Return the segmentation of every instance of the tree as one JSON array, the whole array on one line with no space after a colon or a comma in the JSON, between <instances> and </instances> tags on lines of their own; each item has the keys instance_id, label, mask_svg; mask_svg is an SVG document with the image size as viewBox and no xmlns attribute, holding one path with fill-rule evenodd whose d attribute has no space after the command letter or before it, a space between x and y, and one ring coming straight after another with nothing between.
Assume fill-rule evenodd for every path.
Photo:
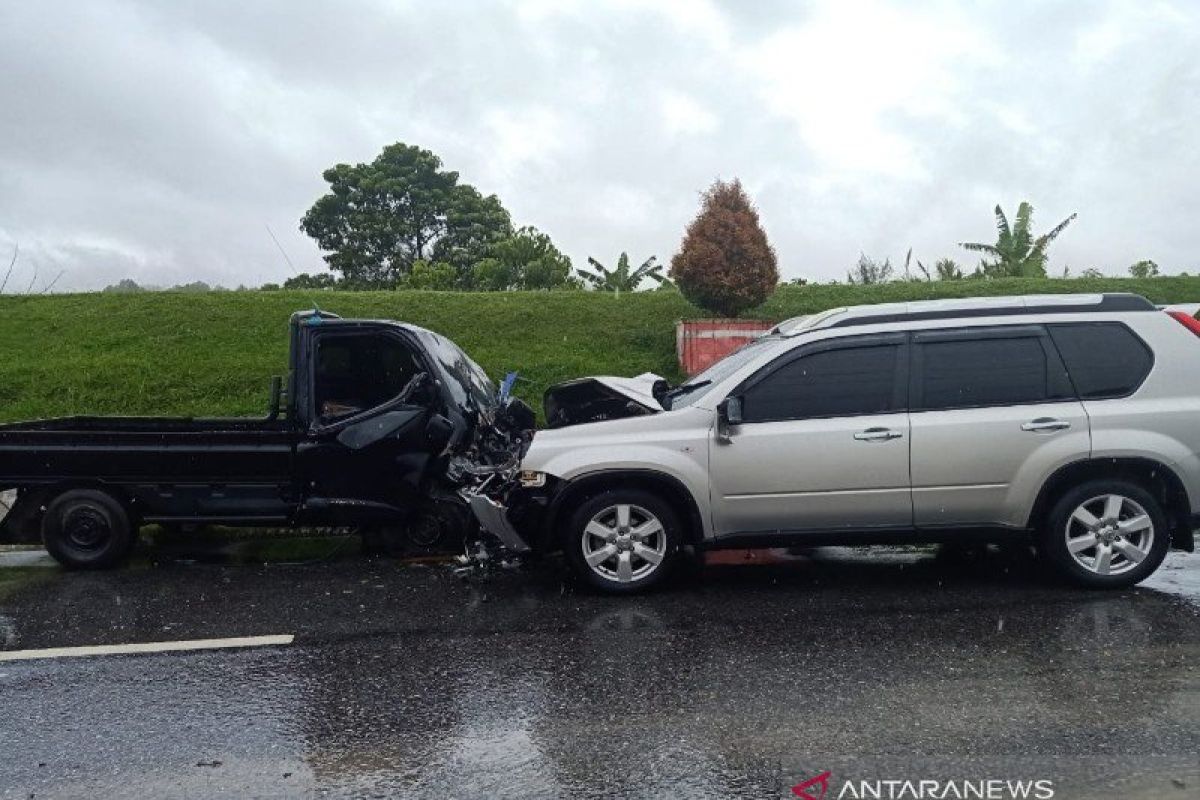
<instances>
[{"instance_id":1,"label":"tree","mask_svg":"<svg viewBox=\"0 0 1200 800\"><path fill-rule=\"evenodd\" d=\"M980 262L981 277L1046 277L1047 247L1076 217L1074 212L1044 235L1035 239L1032 235L1032 223L1033 207L1027 202L1021 202L1018 208L1015 225L1011 226L1001 207L997 205L994 210L998 232L998 238L996 244L972 243L960 243L960 246L970 251L984 253L992 259Z\"/></svg>"},{"instance_id":2,"label":"tree","mask_svg":"<svg viewBox=\"0 0 1200 800\"><path fill-rule=\"evenodd\" d=\"M318 289L331 289L338 288L337 278L331 273L326 272L314 274L302 273L284 281L282 289L291 290L301 289L305 290Z\"/></svg>"},{"instance_id":3,"label":"tree","mask_svg":"<svg viewBox=\"0 0 1200 800\"><path fill-rule=\"evenodd\" d=\"M405 285L410 289L427 290L453 290L459 282L459 277L456 270L451 264L444 262L431 262L419 260L413 263Z\"/></svg>"},{"instance_id":4,"label":"tree","mask_svg":"<svg viewBox=\"0 0 1200 800\"><path fill-rule=\"evenodd\" d=\"M132 293L138 293L146 291L144 288L131 279L125 278L114 284L104 287L102 293L119 293L123 294Z\"/></svg>"},{"instance_id":5,"label":"tree","mask_svg":"<svg viewBox=\"0 0 1200 800\"><path fill-rule=\"evenodd\" d=\"M1132 277L1137 278L1148 278L1159 277L1161 273L1157 264L1152 260L1140 260L1129 267L1129 272Z\"/></svg>"},{"instance_id":6,"label":"tree","mask_svg":"<svg viewBox=\"0 0 1200 800\"><path fill-rule=\"evenodd\" d=\"M645 280L649 279L661 285L667 278L662 274L663 266L657 263L655 256L651 256L635 269L631 270L627 253L623 252L619 256L616 268L610 271L594 258L588 257L589 265L594 269L595 273L578 270L579 276L593 288L604 291L621 292L636 291Z\"/></svg>"},{"instance_id":7,"label":"tree","mask_svg":"<svg viewBox=\"0 0 1200 800\"><path fill-rule=\"evenodd\" d=\"M686 230L680 250L672 259L670 273L685 298L694 304L718 314L732 316L764 302L774 290L779 279L776 256L761 226L758 213L737 179L727 183L717 180L703 196L701 210Z\"/></svg>"},{"instance_id":8,"label":"tree","mask_svg":"<svg viewBox=\"0 0 1200 800\"><path fill-rule=\"evenodd\" d=\"M577 288L578 282L571 277L571 260L554 246L549 236L530 226L520 228L510 237L494 244L488 249L488 256L474 266L472 278L473 288L489 291Z\"/></svg>"},{"instance_id":9,"label":"tree","mask_svg":"<svg viewBox=\"0 0 1200 800\"><path fill-rule=\"evenodd\" d=\"M469 288L474 265L487 256L492 247L513 235L512 223L509 215L495 195L484 197L474 187L463 184L452 194L450 203L447 208L445 233L431 248L431 260L450 265L455 271L457 284L462 288Z\"/></svg>"},{"instance_id":10,"label":"tree","mask_svg":"<svg viewBox=\"0 0 1200 800\"><path fill-rule=\"evenodd\" d=\"M354 284L374 288L394 286L410 271L414 261L431 259L450 263L462 279L469 277L473 265L490 245L513 234L510 216L495 195L484 196L470 185L460 184L458 172L441 170L442 162L433 152L398 142L385 148L373 162L354 165L339 164L323 172L331 191L317 200L304 216L300 226L326 253L327 264Z\"/></svg>"},{"instance_id":11,"label":"tree","mask_svg":"<svg viewBox=\"0 0 1200 800\"><path fill-rule=\"evenodd\" d=\"M848 282L853 285L864 285L886 283L892 280L894 271L889 258L881 263L875 261L860 252L860 257L854 269L848 271L847 276Z\"/></svg>"}]
</instances>

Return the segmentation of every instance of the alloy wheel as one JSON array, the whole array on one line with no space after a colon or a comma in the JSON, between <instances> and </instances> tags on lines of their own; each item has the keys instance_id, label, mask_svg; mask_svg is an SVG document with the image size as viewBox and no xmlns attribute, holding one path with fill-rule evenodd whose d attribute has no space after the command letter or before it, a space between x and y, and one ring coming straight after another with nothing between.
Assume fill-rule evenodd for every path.
<instances>
[{"instance_id":1,"label":"alloy wheel","mask_svg":"<svg viewBox=\"0 0 1200 800\"><path fill-rule=\"evenodd\" d=\"M1132 570L1149 556L1154 542L1155 531L1152 519L1145 509L1134 500L1119 494L1107 494L1094 497L1081 503L1068 518L1064 532L1067 550L1075 562L1092 573L1103 576L1120 574Z\"/></svg>"},{"instance_id":2,"label":"alloy wheel","mask_svg":"<svg viewBox=\"0 0 1200 800\"><path fill-rule=\"evenodd\" d=\"M627 583L642 580L658 569L665 559L667 550L667 534L661 522L654 514L642 507L630 504L616 504L603 509L591 518L582 533L582 549L585 562L598 575L612 582Z\"/></svg>"}]
</instances>

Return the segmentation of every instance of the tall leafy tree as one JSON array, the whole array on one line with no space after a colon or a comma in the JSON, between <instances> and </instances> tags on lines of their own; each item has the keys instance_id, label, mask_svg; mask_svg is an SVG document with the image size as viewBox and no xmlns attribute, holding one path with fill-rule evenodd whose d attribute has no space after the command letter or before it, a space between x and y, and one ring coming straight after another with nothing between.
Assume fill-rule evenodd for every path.
<instances>
[{"instance_id":1,"label":"tall leafy tree","mask_svg":"<svg viewBox=\"0 0 1200 800\"><path fill-rule=\"evenodd\" d=\"M1027 201L1019 204L1015 224L1011 225L999 204L994 209L998 234L997 242L993 244L977 243L960 243L960 246L970 251L983 253L986 257L980 264L979 272L984 277L1046 277L1047 247L1076 217L1074 212L1044 235L1034 238L1032 232L1033 207Z\"/></svg>"},{"instance_id":2,"label":"tall leafy tree","mask_svg":"<svg viewBox=\"0 0 1200 800\"><path fill-rule=\"evenodd\" d=\"M703 196L701 210L686 230L679 252L672 259L670 273L685 298L696 305L723 316L735 316L742 311L762 304L775 289L779 279L776 256L760 223L758 213L737 179L730 182L716 181Z\"/></svg>"},{"instance_id":3,"label":"tall leafy tree","mask_svg":"<svg viewBox=\"0 0 1200 800\"><path fill-rule=\"evenodd\" d=\"M530 226L520 228L510 237L494 244L489 248L488 256L477 263L473 270L473 288L488 291L527 290L577 288L578 282L571 277L571 260L554 246L549 236Z\"/></svg>"},{"instance_id":4,"label":"tall leafy tree","mask_svg":"<svg viewBox=\"0 0 1200 800\"><path fill-rule=\"evenodd\" d=\"M646 279L661 284L668 282L663 272L664 267L656 262L656 256L651 256L635 269L631 269L629 258L626 252L621 252L615 268L610 270L594 258L589 257L588 262L594 272L579 270L578 274L588 285L598 290L616 292L635 292Z\"/></svg>"},{"instance_id":5,"label":"tall leafy tree","mask_svg":"<svg viewBox=\"0 0 1200 800\"><path fill-rule=\"evenodd\" d=\"M419 259L450 263L462 277L469 276L473 265L491 245L512 235L511 217L494 195L484 196L473 187L459 182L458 172L443 170L440 157L419 147L397 143L386 147L371 163L339 164L323 172L330 191L316 201L302 219L300 229L315 239L332 269L356 286L395 286Z\"/></svg>"}]
</instances>

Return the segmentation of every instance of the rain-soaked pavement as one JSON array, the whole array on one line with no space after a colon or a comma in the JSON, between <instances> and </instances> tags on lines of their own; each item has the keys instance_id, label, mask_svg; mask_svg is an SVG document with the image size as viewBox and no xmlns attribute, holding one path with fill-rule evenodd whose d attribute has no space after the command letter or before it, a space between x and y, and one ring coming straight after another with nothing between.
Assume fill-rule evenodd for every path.
<instances>
[{"instance_id":1,"label":"rain-soaked pavement","mask_svg":"<svg viewBox=\"0 0 1200 800\"><path fill-rule=\"evenodd\" d=\"M1020 553L966 561L941 555L827 549L787 564L694 566L662 592L638 598L608 598L576 590L549 567L463 584L442 567L349 559L304 565L232 566L175 563L100 574L68 574L42 567L0 569L0 647L6 650L294 633L294 645L256 649L0 662L0 797L791 797L791 785L830 769L829 798L846 797L845 779L1052 780L1056 797L1199 797L1200 784L1200 557L1176 554L1153 587L1102 594L1060 587Z\"/></svg>"}]
</instances>

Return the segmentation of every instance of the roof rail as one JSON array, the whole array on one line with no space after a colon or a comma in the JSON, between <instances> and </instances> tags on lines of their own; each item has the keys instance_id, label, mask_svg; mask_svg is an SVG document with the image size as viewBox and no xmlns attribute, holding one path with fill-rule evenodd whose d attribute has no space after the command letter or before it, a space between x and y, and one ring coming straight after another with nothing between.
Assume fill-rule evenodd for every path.
<instances>
[{"instance_id":1,"label":"roof rail","mask_svg":"<svg viewBox=\"0 0 1200 800\"><path fill-rule=\"evenodd\" d=\"M794 318L780 323L773 332L790 336L818 329L928 320L981 317L1068 313L1124 312L1156 311L1157 307L1144 297L1130 293L1106 293L1102 294L1064 294L962 298L867 305L835 309L811 316Z\"/></svg>"}]
</instances>

